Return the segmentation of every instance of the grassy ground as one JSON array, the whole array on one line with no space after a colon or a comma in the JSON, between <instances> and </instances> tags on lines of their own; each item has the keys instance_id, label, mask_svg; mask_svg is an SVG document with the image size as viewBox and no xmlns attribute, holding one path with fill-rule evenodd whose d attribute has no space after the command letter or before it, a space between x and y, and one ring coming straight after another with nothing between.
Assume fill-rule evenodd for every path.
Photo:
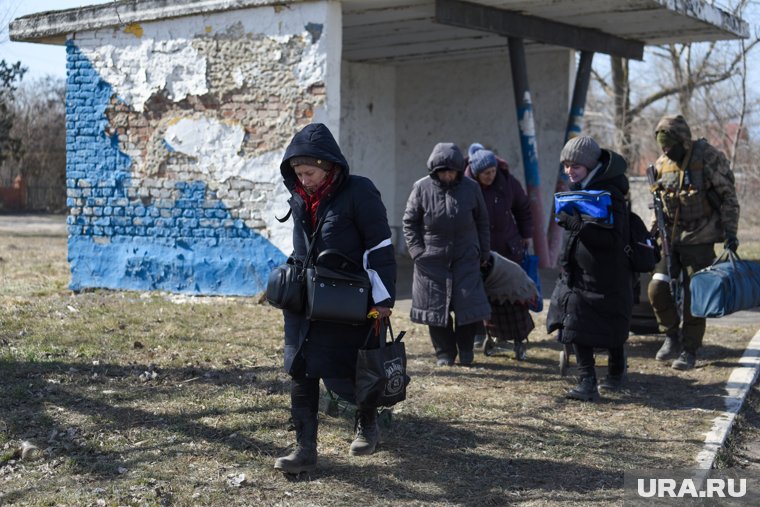
<instances>
[{"instance_id":1,"label":"grassy ground","mask_svg":"<svg viewBox=\"0 0 760 507\"><path fill-rule=\"evenodd\" d=\"M412 324L405 315L393 315L396 331L406 330L411 382L406 401L397 406L376 455L356 459L346 455L354 423L350 415L321 416L319 440L320 464L313 476L291 479L272 471L273 462L294 439L288 430L288 376L282 372L281 318L278 312L252 298L195 298L128 292L94 291L74 295L69 292L64 235L2 234L0 244L0 504L32 506L349 505L565 505L620 505L624 471L642 468L687 468L693 465L716 411L723 409L724 383L757 327L709 324L699 368L681 374L651 359L660 344L657 336L633 336L629 343L630 385L625 392L608 396L599 404L582 404L562 399L574 379L558 375L558 344L543 332L543 316L537 314L527 362L516 362L509 353L477 358L475 367L435 368L426 328ZM22 459L19 450L24 442L37 446Z\"/></svg>"}]
</instances>

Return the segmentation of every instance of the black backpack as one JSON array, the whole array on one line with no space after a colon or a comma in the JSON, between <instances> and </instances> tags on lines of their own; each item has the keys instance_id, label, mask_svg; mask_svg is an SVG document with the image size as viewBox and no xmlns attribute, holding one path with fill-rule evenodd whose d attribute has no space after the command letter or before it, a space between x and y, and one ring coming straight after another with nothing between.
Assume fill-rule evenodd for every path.
<instances>
[{"instance_id":1,"label":"black backpack","mask_svg":"<svg viewBox=\"0 0 760 507\"><path fill-rule=\"evenodd\" d=\"M660 252L655 239L651 234L641 218L634 211L629 211L629 242L624 249L629 260L632 271L639 273L647 273L652 272L661 258Z\"/></svg>"}]
</instances>

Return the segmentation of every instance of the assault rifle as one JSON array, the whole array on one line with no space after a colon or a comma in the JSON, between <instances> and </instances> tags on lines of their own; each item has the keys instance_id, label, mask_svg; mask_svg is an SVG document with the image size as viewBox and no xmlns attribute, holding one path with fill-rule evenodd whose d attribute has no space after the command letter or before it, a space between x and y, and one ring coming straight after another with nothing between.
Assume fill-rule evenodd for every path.
<instances>
[{"instance_id":1,"label":"assault rifle","mask_svg":"<svg viewBox=\"0 0 760 507\"><path fill-rule=\"evenodd\" d=\"M656 219L656 223L661 243L669 281L668 282L671 294L676 300L677 294L676 281L672 275L671 268L671 248L670 239L665 218L661 184L657 182L656 171L655 166L650 164L646 170L647 178L653 198L653 203Z\"/></svg>"}]
</instances>

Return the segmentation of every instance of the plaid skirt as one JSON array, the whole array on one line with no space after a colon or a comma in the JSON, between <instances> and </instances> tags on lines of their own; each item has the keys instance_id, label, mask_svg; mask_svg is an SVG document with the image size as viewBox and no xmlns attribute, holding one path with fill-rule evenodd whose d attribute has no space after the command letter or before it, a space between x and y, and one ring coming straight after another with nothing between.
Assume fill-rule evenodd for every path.
<instances>
[{"instance_id":1,"label":"plaid skirt","mask_svg":"<svg viewBox=\"0 0 760 507\"><path fill-rule=\"evenodd\" d=\"M496 341L510 341L521 342L527 340L528 335L536 327L527 306L517 304L513 304L506 302L502 304L491 302L492 310L491 319L485 322L486 329L489 335Z\"/></svg>"}]
</instances>

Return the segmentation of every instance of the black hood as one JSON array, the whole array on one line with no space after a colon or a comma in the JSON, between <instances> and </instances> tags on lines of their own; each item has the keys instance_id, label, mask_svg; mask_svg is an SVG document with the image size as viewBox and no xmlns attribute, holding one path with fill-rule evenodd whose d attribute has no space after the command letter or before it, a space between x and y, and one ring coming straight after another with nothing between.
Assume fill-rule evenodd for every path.
<instances>
[{"instance_id":1,"label":"black hood","mask_svg":"<svg viewBox=\"0 0 760 507\"><path fill-rule=\"evenodd\" d=\"M312 123L305 127L294 136L287 148L280 167L281 173L287 187L292 188L295 183L296 178L294 169L290 165L289 161L292 157L301 156L306 156L329 161L339 165L343 168L342 173L347 176L349 172L349 166L336 141L329 129L323 123Z\"/></svg>"},{"instance_id":2,"label":"black hood","mask_svg":"<svg viewBox=\"0 0 760 507\"><path fill-rule=\"evenodd\" d=\"M596 183L607 182L616 186L624 195L628 193L629 189L628 181L625 175L627 168L627 164L624 158L617 153L603 148L599 159L601 166L586 187L591 189Z\"/></svg>"}]
</instances>

